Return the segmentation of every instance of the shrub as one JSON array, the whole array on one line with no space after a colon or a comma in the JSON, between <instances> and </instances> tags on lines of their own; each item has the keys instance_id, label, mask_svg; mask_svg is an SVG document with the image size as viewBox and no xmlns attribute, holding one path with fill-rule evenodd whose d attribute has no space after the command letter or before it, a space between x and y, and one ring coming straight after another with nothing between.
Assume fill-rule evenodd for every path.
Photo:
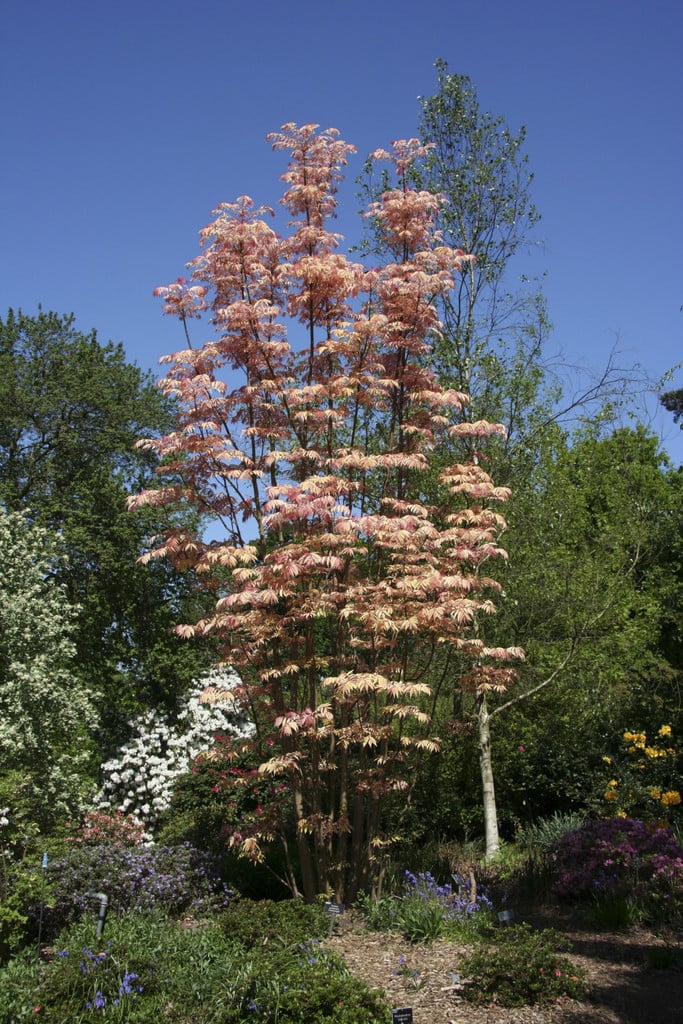
<instances>
[{"instance_id":1,"label":"shrub","mask_svg":"<svg viewBox=\"0 0 683 1024\"><path fill-rule=\"evenodd\" d=\"M589 919L596 927L613 931L620 931L628 929L642 920L645 914L637 901L623 896L608 894L596 898L589 911Z\"/></svg>"},{"instance_id":2,"label":"shrub","mask_svg":"<svg viewBox=\"0 0 683 1024\"><path fill-rule=\"evenodd\" d=\"M656 822L666 819L670 821L678 814L682 799L681 794L675 786L678 778L676 770L677 752L674 743L672 726L664 723L654 734L651 730L649 740L646 732L629 730L623 733L623 749L616 757L604 756L605 773L602 785L602 798L612 815L623 816Z\"/></svg>"},{"instance_id":3,"label":"shrub","mask_svg":"<svg viewBox=\"0 0 683 1024\"><path fill-rule=\"evenodd\" d=\"M584 993L584 972L556 952L561 940L551 928L536 933L526 924L511 927L499 933L495 944L478 947L460 961L459 970L467 979L463 992L464 998L473 1003L497 1003L502 1006L511 1007L552 1002L563 996L580 999Z\"/></svg>"},{"instance_id":4,"label":"shrub","mask_svg":"<svg viewBox=\"0 0 683 1024\"><path fill-rule=\"evenodd\" d=\"M321 904L307 904L300 900L252 902L245 900L230 905L221 918L221 926L227 938L241 943L248 952L241 975L234 983L234 1004L223 1020L225 1024L236 1024L246 1019L255 1023L275 1020L300 1024L367 1024L372 1021L390 1021L390 1013L380 993L371 991L364 982L351 976L341 958L321 950L318 941L329 933L329 917Z\"/></svg>"},{"instance_id":5,"label":"shrub","mask_svg":"<svg viewBox=\"0 0 683 1024\"><path fill-rule=\"evenodd\" d=\"M300 900L287 900L279 902L264 900L255 902L248 899L232 902L221 916L221 926L226 936L250 949L258 945L273 945L281 947L296 947L312 938L321 939L329 933L329 917L321 904L307 904Z\"/></svg>"},{"instance_id":6,"label":"shrub","mask_svg":"<svg viewBox=\"0 0 683 1024\"><path fill-rule=\"evenodd\" d=\"M13 957L6 966L0 968L0 1024L17 1024L21 1021L34 1019L33 1010L39 1003L37 996L37 988L40 976L40 966L36 963L35 949Z\"/></svg>"},{"instance_id":7,"label":"shrub","mask_svg":"<svg viewBox=\"0 0 683 1024\"><path fill-rule=\"evenodd\" d=\"M220 736L210 748L199 753L192 761L188 770L175 779L173 793L161 835L172 835L179 829L175 821L179 818L191 836L204 835L204 841L239 853L243 840L254 834L279 832L292 817L292 802L286 785L280 780L259 772L259 765L268 755L255 749L252 744L236 741L229 736Z\"/></svg>"},{"instance_id":8,"label":"shrub","mask_svg":"<svg viewBox=\"0 0 683 1024\"><path fill-rule=\"evenodd\" d=\"M81 846L122 845L141 845L144 838L144 827L130 815L126 815L119 811L108 813L104 811L90 810L84 814L83 818L72 833L65 838L66 844L74 847Z\"/></svg>"},{"instance_id":9,"label":"shrub","mask_svg":"<svg viewBox=\"0 0 683 1024\"><path fill-rule=\"evenodd\" d=\"M45 915L45 933L47 937L89 912L94 912L96 904L88 893L106 892L111 910L133 910L145 913L160 909L173 916L189 913L199 915L227 905L230 893L221 878L215 861L211 856L186 844L176 847L126 848L118 845L84 846L51 863L46 871L53 895ZM40 908L33 906L32 916L37 917Z\"/></svg>"},{"instance_id":10,"label":"shrub","mask_svg":"<svg viewBox=\"0 0 683 1024\"><path fill-rule=\"evenodd\" d=\"M368 1024L390 1024L391 1014L381 992L370 990L362 980L352 976L341 958L321 950L314 940L302 943L297 949L270 951L266 947L251 961L250 968L235 986L235 1004L232 1012L224 1017L225 1024L239 1024L246 1019L255 1023L277 1021L281 1024Z\"/></svg>"},{"instance_id":11,"label":"shrub","mask_svg":"<svg viewBox=\"0 0 683 1024\"><path fill-rule=\"evenodd\" d=\"M669 916L680 911L683 897L683 849L669 829L627 818L588 821L580 828L564 836L555 849L557 875L555 889L558 895L572 899L618 897L637 901L650 914Z\"/></svg>"},{"instance_id":12,"label":"shrub","mask_svg":"<svg viewBox=\"0 0 683 1024\"><path fill-rule=\"evenodd\" d=\"M125 814L131 814L149 830L154 831L161 817L169 808L174 785L178 777L187 771L191 761L200 752L212 746L217 738L229 733L245 736L251 732L251 727L215 706L201 703L200 696L207 685L219 684L227 689L240 683L239 677L231 670L216 673L196 683L193 690L187 695L175 720L153 709L131 723L132 737L121 747L116 755L101 766L103 785L96 799L97 808L104 811L118 810Z\"/></svg>"},{"instance_id":13,"label":"shrub","mask_svg":"<svg viewBox=\"0 0 683 1024\"><path fill-rule=\"evenodd\" d=\"M5 962L9 956L25 946L35 935L34 923L30 918L29 908L35 906L39 908L41 899L47 896L43 884L39 869L33 869L23 864L13 865L5 880L7 886L0 900L0 963Z\"/></svg>"}]
</instances>

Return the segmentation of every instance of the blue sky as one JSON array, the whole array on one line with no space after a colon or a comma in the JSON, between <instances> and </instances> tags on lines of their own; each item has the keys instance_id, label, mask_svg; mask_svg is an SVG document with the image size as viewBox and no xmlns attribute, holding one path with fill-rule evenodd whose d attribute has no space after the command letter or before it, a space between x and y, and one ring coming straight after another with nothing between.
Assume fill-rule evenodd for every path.
<instances>
[{"instance_id":1,"label":"blue sky","mask_svg":"<svg viewBox=\"0 0 683 1024\"><path fill-rule=\"evenodd\" d=\"M156 371L159 356L180 346L178 325L163 316L151 290L176 278L197 251L197 234L217 204L247 192L258 202L276 204L284 160L265 143L265 135L287 121L333 126L358 147L357 162L348 168L351 182L371 149L416 133L419 95L429 96L437 88L433 62L441 56L453 71L471 76L483 110L504 115L513 131L526 124L534 201L541 214L538 248L519 272L547 272L545 290L554 331L549 345L571 362L599 370L616 344L623 364L641 363L655 376L683 359L683 280L680 241L683 234L683 60L683 7L678 0L578 0L568 5L539 0L363 0L334 4L308 0L203 0L201 5L155 0L106 4L81 0L5 0L0 13L0 102L4 158L0 163L0 316L11 306L33 314L37 307L75 313L81 329L97 328L101 340L122 341L131 360ZM656 421L676 462L683 460L683 435L664 415ZM337 227L351 238L358 232L352 186Z\"/></svg>"}]
</instances>

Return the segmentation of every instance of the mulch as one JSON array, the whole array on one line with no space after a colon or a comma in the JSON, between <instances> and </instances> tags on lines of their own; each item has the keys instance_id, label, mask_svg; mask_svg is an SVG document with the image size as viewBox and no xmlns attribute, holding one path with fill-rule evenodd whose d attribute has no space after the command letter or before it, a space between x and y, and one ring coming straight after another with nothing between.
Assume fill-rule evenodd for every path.
<instances>
[{"instance_id":1,"label":"mulch","mask_svg":"<svg viewBox=\"0 0 683 1024\"><path fill-rule=\"evenodd\" d=\"M427 945L412 945L397 933L367 932L359 920L348 913L340 918L325 946L343 957L351 972L373 988L383 989L391 1008L412 1008L414 1024L614 1024L683 1024L683 937L679 934L657 934L638 927L623 933L583 929L565 912L547 911L529 922L534 925L553 928L570 942L568 957L587 971L588 994L584 1002L565 999L545 1007L506 1008L494 1005L477 1006L463 1000L457 983L458 963L466 948L441 939ZM673 966L659 967L669 959L676 961Z\"/></svg>"}]
</instances>

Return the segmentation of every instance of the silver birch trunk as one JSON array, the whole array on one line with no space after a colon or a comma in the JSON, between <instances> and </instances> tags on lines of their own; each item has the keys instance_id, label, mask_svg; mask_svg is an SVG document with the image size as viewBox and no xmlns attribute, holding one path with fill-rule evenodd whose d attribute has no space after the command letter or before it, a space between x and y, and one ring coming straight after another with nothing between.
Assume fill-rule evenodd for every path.
<instances>
[{"instance_id":1,"label":"silver birch trunk","mask_svg":"<svg viewBox=\"0 0 683 1024\"><path fill-rule=\"evenodd\" d=\"M492 760L490 726L490 720L485 693L477 693L477 710L480 765L485 832L485 857L489 858L495 855L499 848L499 836Z\"/></svg>"}]
</instances>

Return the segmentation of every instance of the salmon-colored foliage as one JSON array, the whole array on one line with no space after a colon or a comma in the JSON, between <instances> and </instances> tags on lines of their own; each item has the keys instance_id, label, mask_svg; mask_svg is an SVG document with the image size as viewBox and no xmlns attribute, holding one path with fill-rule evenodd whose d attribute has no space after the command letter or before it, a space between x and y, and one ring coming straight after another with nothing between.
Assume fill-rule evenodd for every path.
<instances>
[{"instance_id":1,"label":"salmon-colored foliage","mask_svg":"<svg viewBox=\"0 0 683 1024\"><path fill-rule=\"evenodd\" d=\"M203 621L177 627L182 635L217 635L226 661L241 672L243 688L229 695L251 708L263 754L262 771L285 779L292 800L298 869L292 863L289 880L309 897L327 891L342 899L370 886L391 836L383 833L385 801L408 786L413 758L438 750L438 740L430 735L429 670L437 651L451 650L471 661L485 689L508 683L509 670L496 667L521 651L486 648L476 635L477 617L495 611L491 598L500 587L484 573L487 560L505 555L497 540L505 521L488 506L506 499L507 490L495 487L478 459L443 471L432 505L424 500L432 453L453 434L466 435L475 446L501 427L466 420L467 395L442 387L430 367L430 346L439 327L435 299L453 286L453 277L471 256L442 245L434 226L441 198L409 188L407 171L422 149L413 139L374 155L395 163L398 184L368 210L392 254L390 264L366 267L339 252L340 236L327 230L343 166L352 150L334 131L290 124L269 137L274 149L290 154L282 203L291 217L284 237L271 226L272 210L256 207L248 197L220 205L200 236L202 253L191 262L192 284L180 280L158 292L183 323L205 309L214 328L197 348L189 345L167 358L168 372L160 386L177 400L178 422L173 434L141 442L162 455L168 482L131 499L131 505L189 503L207 519L207 540L176 533L159 541L153 555L171 557L195 570L216 592L215 614ZM287 838L286 822L276 831L270 826L240 834L243 854L259 858L267 842Z\"/></svg>"}]
</instances>

